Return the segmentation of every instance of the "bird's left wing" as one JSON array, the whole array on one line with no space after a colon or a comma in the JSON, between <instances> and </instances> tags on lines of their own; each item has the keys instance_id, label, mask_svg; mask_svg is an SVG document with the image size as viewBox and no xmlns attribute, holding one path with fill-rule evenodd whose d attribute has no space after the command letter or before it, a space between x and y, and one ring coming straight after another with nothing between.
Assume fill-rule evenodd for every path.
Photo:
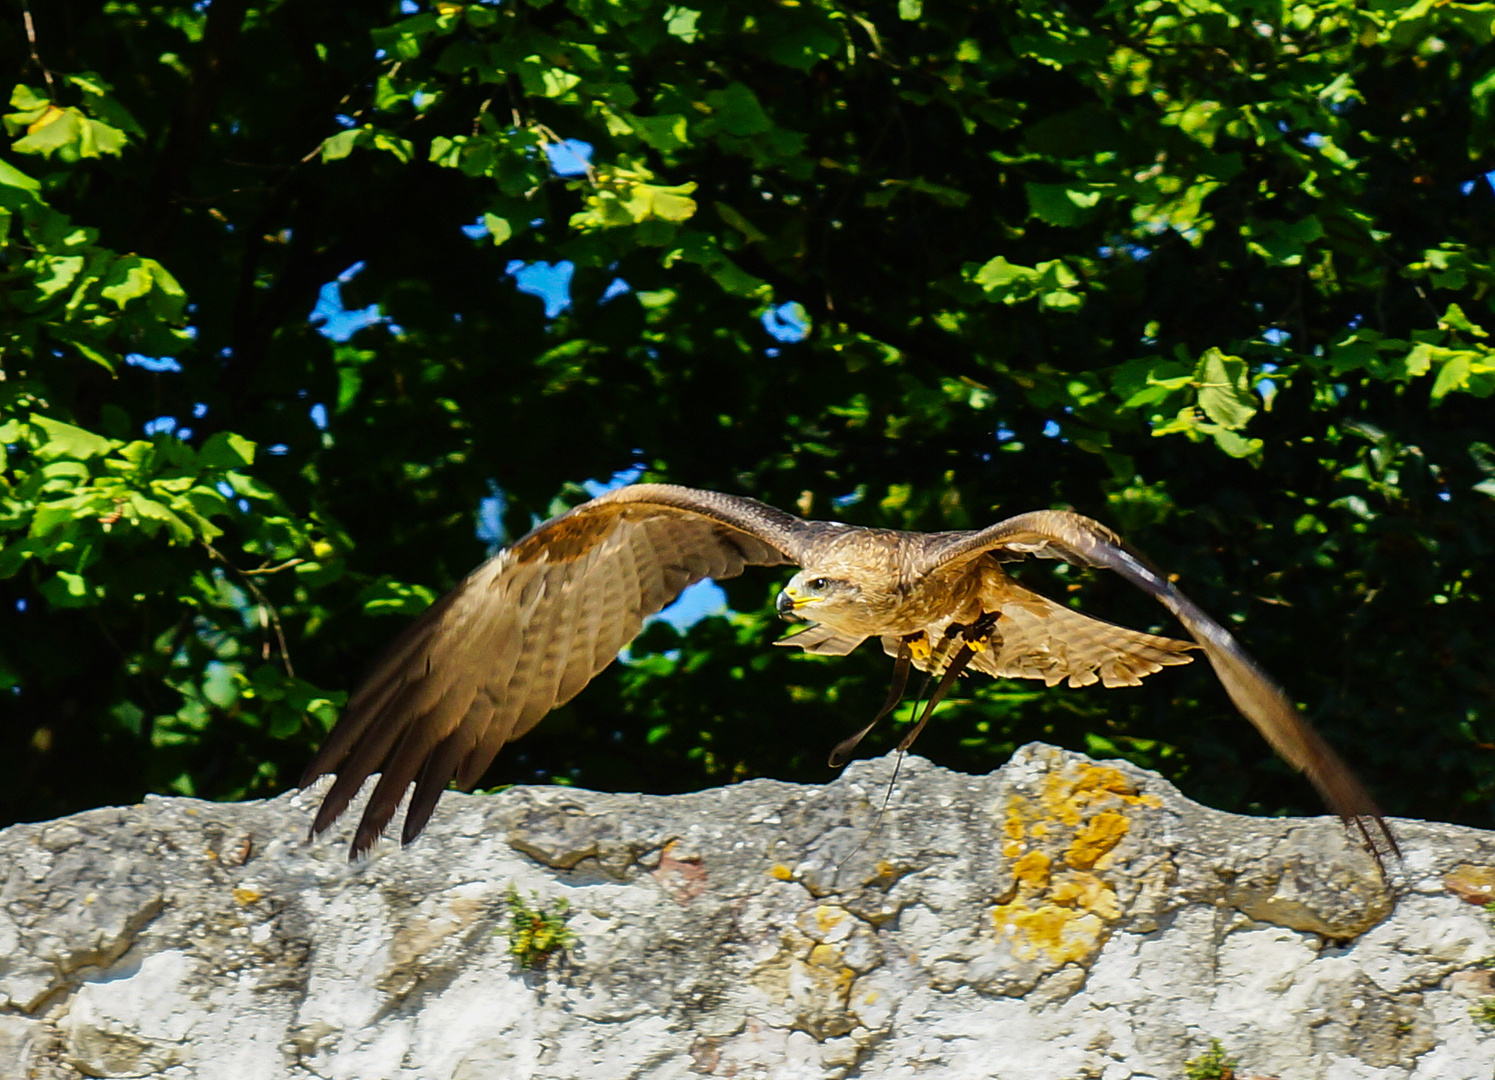
<instances>
[{"instance_id":1,"label":"bird's left wing","mask_svg":"<svg viewBox=\"0 0 1495 1080\"><path fill-rule=\"evenodd\" d=\"M387 825L412 780L416 786L401 834L405 843L420 833L449 780L471 788L504 744L524 734L552 709L572 699L639 632L645 618L659 611L696 580L737 576L747 565L774 565L796 561L811 524L755 500L673 486L645 484L617 489L548 521L482 565L403 633L376 663L302 777L303 786L325 773L338 774L315 818L313 834L333 824L371 773L382 772L352 841L353 857L368 849Z\"/></svg>"},{"instance_id":2,"label":"bird's left wing","mask_svg":"<svg viewBox=\"0 0 1495 1080\"><path fill-rule=\"evenodd\" d=\"M1281 688L1227 630L1192 602L1168 579L1112 531L1092 519L1067 511L1036 511L1015 516L980 531L933 534L917 569L923 572L962 563L988 553L1039 556L1113 570L1167 607L1200 645L1233 702L1284 759L1307 776L1334 812L1357 825L1379 863L1380 848L1370 831L1371 822L1394 853L1397 845L1372 797L1324 739L1306 722Z\"/></svg>"}]
</instances>

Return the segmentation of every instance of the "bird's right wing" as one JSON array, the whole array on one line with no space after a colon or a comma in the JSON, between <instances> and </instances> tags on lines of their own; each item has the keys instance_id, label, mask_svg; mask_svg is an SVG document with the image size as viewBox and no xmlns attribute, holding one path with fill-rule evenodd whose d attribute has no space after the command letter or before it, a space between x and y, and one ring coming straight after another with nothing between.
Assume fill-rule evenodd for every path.
<instances>
[{"instance_id":1,"label":"bird's right wing","mask_svg":"<svg viewBox=\"0 0 1495 1080\"><path fill-rule=\"evenodd\" d=\"M974 655L970 667L996 677L1042 679L1048 687L1063 681L1075 688L1100 682L1104 687L1139 686L1143 678L1168 666L1190 663L1195 644L1137 631L1095 618L1039 595L1009 580L1003 582L995 605L989 605L983 595L983 611L1001 611L995 635L1001 642Z\"/></svg>"},{"instance_id":2,"label":"bird's right wing","mask_svg":"<svg viewBox=\"0 0 1495 1080\"><path fill-rule=\"evenodd\" d=\"M1168 607L1202 648L1231 699L1282 757L1308 777L1334 812L1357 825L1379 863L1380 849L1367 824L1373 822L1393 853L1397 846L1373 798L1323 738L1307 723L1275 680L1242 648L1235 638L1111 530L1092 519L1068 511L1037 511L1018 515L979 531L932 535L919 569L923 571L960 564L987 553L1057 558L1074 564L1101 567L1114 571Z\"/></svg>"},{"instance_id":3,"label":"bird's right wing","mask_svg":"<svg viewBox=\"0 0 1495 1080\"><path fill-rule=\"evenodd\" d=\"M363 853L383 831L412 780L417 785L401 834L406 843L420 833L449 780L466 789L477 781L502 746L527 732L552 709L572 699L640 631L643 622L700 579L736 577L747 565L775 565L795 561L811 524L754 500L666 485L638 485L617 489L545 523L477 569L404 632L376 664L303 775L302 786L327 773L338 774L315 817L314 834L333 824L371 773L382 773L356 831L351 854Z\"/></svg>"}]
</instances>

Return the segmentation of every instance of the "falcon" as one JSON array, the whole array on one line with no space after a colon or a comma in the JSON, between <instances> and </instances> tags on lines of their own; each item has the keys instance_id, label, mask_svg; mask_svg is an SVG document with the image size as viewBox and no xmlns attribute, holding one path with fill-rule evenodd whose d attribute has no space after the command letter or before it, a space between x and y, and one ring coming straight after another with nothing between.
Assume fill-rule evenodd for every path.
<instances>
[{"instance_id":1,"label":"falcon","mask_svg":"<svg viewBox=\"0 0 1495 1080\"><path fill-rule=\"evenodd\" d=\"M639 484L616 489L545 522L480 566L400 635L369 673L302 777L302 786L335 772L312 825L313 837L333 825L372 774L381 773L355 830L349 858L368 852L414 783L400 838L407 844L422 832L449 782L470 790L501 749L581 691L655 615L695 581L736 577L748 566L799 566L775 602L782 617L809 625L779 642L822 655L843 655L872 638L895 660L893 689L873 725L897 705L912 667L939 681L919 721L899 746L906 750L957 676L966 671L1074 685L1131 686L1165 666L1187 663L1201 650L1236 706L1286 761L1307 775L1333 811L1355 826L1379 864L1381 843L1398 850L1375 802L1333 750L1304 720L1280 687L1223 628L1108 528L1080 514L1049 509L1020 514L980 530L920 533L805 520L753 499L664 484ZM1146 592L1171 611L1195 641L1191 643L1127 629L1060 605L1016 583L1001 564L1030 556L1109 569ZM871 723L834 750L830 764L842 764Z\"/></svg>"}]
</instances>

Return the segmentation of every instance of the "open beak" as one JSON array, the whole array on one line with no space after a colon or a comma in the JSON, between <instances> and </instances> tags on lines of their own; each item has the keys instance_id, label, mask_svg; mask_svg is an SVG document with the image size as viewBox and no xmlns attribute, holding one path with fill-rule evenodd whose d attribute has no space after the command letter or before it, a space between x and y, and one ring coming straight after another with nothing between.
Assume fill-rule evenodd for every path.
<instances>
[{"instance_id":1,"label":"open beak","mask_svg":"<svg viewBox=\"0 0 1495 1080\"><path fill-rule=\"evenodd\" d=\"M808 601L798 600L788 589L780 591L776 599L776 610L782 620L790 622L804 622L809 620L797 614L796 609Z\"/></svg>"}]
</instances>

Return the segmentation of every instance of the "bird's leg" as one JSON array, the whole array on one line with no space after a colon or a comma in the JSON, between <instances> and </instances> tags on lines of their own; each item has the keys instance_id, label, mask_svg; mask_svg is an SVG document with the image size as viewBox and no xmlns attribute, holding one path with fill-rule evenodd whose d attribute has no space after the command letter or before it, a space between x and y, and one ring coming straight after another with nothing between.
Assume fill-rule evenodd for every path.
<instances>
[{"instance_id":1,"label":"bird's leg","mask_svg":"<svg viewBox=\"0 0 1495 1080\"><path fill-rule=\"evenodd\" d=\"M844 765L852 752L876 724L891 712L901 700L907 685L912 655L909 639L922 635L908 635L901 642L896 657L892 684L884 705L869 723L861 729L837 745L830 754L828 763L833 769Z\"/></svg>"},{"instance_id":2,"label":"bird's leg","mask_svg":"<svg viewBox=\"0 0 1495 1080\"><path fill-rule=\"evenodd\" d=\"M837 866L838 872L867 842L880 826L888 807L904 755L923 729L936 707L944 698L955 681L969 664L974 655L968 632L973 630L978 650L987 643L999 612L981 616L969 627L952 624L931 656L931 664L917 699L915 709L923 699L937 662L948 652L948 646L960 639L960 646L946 668L934 693L929 699L917 724L899 744L893 772L877 817L865 837ZM907 638L899 651L899 663L904 680L907 674ZM870 729L870 725L847 742L853 746ZM897 700L892 698L877 719L886 713ZM831 755L833 764L841 746ZM899 698L903 690L900 683L897 687Z\"/></svg>"},{"instance_id":3,"label":"bird's leg","mask_svg":"<svg viewBox=\"0 0 1495 1080\"><path fill-rule=\"evenodd\" d=\"M963 642L945 669L940 681L927 703L918 722L899 744L900 753L908 750L926 725L936 707L943 699L974 656L970 643Z\"/></svg>"},{"instance_id":4,"label":"bird's leg","mask_svg":"<svg viewBox=\"0 0 1495 1080\"><path fill-rule=\"evenodd\" d=\"M938 642L930 641L924 648L924 656L920 657L925 663L923 679L915 701L914 714L918 715L919 707L924 701L934 675L940 671L950 653L951 648L957 643L966 628L960 624L953 623L948 626ZM923 637L923 635L910 635L910 637Z\"/></svg>"},{"instance_id":5,"label":"bird's leg","mask_svg":"<svg viewBox=\"0 0 1495 1080\"><path fill-rule=\"evenodd\" d=\"M1000 616L999 612L983 613L969 625L952 623L947 627L941 639L931 651L925 676L916 699L915 711L917 715L919 703L923 702L933 676L943 668L943 674L934 694L927 704L915 728L900 744L900 750L906 750L917 737L932 714L933 709L945 696L954 680L969 663L973 654L983 649L990 640L992 628ZM946 659L957 645L959 649L946 666Z\"/></svg>"},{"instance_id":6,"label":"bird's leg","mask_svg":"<svg viewBox=\"0 0 1495 1080\"><path fill-rule=\"evenodd\" d=\"M883 803L874 822L867 835L837 866L837 870L862 848L879 827L888 808L904 755L927 723L934 709L940 702L974 655L968 643L962 643L946 669L935 691L926 704L920 719L914 728L899 744L894 769L889 781ZM947 632L946 641L951 639ZM921 688L920 699L924 696Z\"/></svg>"},{"instance_id":7,"label":"bird's leg","mask_svg":"<svg viewBox=\"0 0 1495 1080\"><path fill-rule=\"evenodd\" d=\"M997 622L1001 616L1001 611L984 612L963 631L963 639L971 648L973 652L979 652L990 645L994 636L993 632Z\"/></svg>"},{"instance_id":8,"label":"bird's leg","mask_svg":"<svg viewBox=\"0 0 1495 1080\"><path fill-rule=\"evenodd\" d=\"M1357 814L1353 815L1340 815L1347 832L1352 824L1359 833L1364 847L1374 860L1383 879L1386 880L1386 866L1383 851L1383 842L1399 862L1402 858L1402 852L1395 838L1384 820L1370 815ZM1378 833L1372 832L1368 821L1378 827Z\"/></svg>"}]
</instances>

